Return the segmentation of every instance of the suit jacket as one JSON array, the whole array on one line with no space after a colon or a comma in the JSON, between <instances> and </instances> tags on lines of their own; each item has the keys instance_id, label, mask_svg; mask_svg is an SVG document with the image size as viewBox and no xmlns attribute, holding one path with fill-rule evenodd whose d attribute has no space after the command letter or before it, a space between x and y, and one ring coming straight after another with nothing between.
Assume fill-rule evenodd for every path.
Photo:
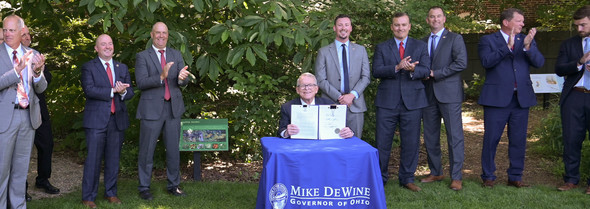
<instances>
[{"instance_id":1,"label":"suit jacket","mask_svg":"<svg viewBox=\"0 0 590 209\"><path fill-rule=\"evenodd\" d=\"M111 114L111 84L105 68L98 57L82 65L81 83L86 99L84 112L83 127L85 128L102 129L107 127ZM124 98L123 99L119 93L114 93L113 97L115 105L115 119L118 130L123 131L129 126L129 119L127 109L124 101L129 100L135 95L132 86L128 87ZM114 82L120 81L123 83L131 84L131 78L127 66L124 64L113 60L113 65L115 73L114 78Z\"/></svg>"},{"instance_id":2,"label":"suit jacket","mask_svg":"<svg viewBox=\"0 0 590 209\"><path fill-rule=\"evenodd\" d=\"M162 71L161 63L157 54L151 45L148 49L138 53L136 57L135 75L138 88L142 90L136 116L137 119L156 120L160 119L164 104L165 83L160 80L160 75ZM170 69L167 77L171 99L172 110L174 118L179 118L185 112L185 108L180 87L188 85L188 78L183 81L178 79L179 72L186 65L180 51L167 47L165 52L166 56L166 62L174 62Z\"/></svg>"},{"instance_id":3,"label":"suit jacket","mask_svg":"<svg viewBox=\"0 0 590 209\"><path fill-rule=\"evenodd\" d=\"M560 105L562 105L575 85L580 79L584 73L584 67L580 71L577 67L577 63L583 55L582 41L582 37L578 36L574 36L566 40L561 44L559 53L556 61L555 68L555 73L559 76L564 76L565 79L560 100Z\"/></svg>"},{"instance_id":4,"label":"suit jacket","mask_svg":"<svg viewBox=\"0 0 590 209\"><path fill-rule=\"evenodd\" d=\"M5 118L0 121L0 133L7 131L11 123L11 119L5 117L13 115L17 91L17 85L20 81L20 79L14 71L14 67L12 63L12 58L8 56L8 53L5 46L6 42L0 45L0 115ZM41 93L46 89L47 83L43 74L41 72L40 80L36 83L33 82L33 69L28 64L27 67L22 71L27 70L28 74L27 78L22 78L28 80L27 82L29 89L29 103L30 121L33 128L36 129L40 126L42 121L40 111L39 100L35 93ZM35 50L22 45L20 46L26 50Z\"/></svg>"},{"instance_id":5,"label":"suit jacket","mask_svg":"<svg viewBox=\"0 0 590 209\"><path fill-rule=\"evenodd\" d=\"M321 97L330 99L333 103L337 103L339 96L342 95L340 90L341 83L339 55L337 48L342 46L337 46L335 42L321 48L318 53L315 64L315 72L319 87L323 93ZM352 104L349 108L351 112L364 112L367 110L363 92L370 82L370 68L366 50L363 46L350 42L349 45L349 82L350 90L358 93L358 99L354 99Z\"/></svg>"},{"instance_id":6,"label":"suit jacket","mask_svg":"<svg viewBox=\"0 0 590 209\"><path fill-rule=\"evenodd\" d=\"M460 103L464 100L463 85L461 77L461 72L467 68L467 54L465 44L461 35L451 32L446 29L444 29L434 53L431 65L434 77L423 81L426 88L426 93L429 104L433 104L437 101L441 103ZM430 36L428 35L422 39L427 45L430 40Z\"/></svg>"},{"instance_id":7,"label":"suit jacket","mask_svg":"<svg viewBox=\"0 0 590 209\"><path fill-rule=\"evenodd\" d=\"M512 52L508 49L507 44L500 31L498 32L484 36L480 40L478 47L479 56L482 64L486 71L486 77L479 99L478 103L485 106L506 107L512 99L516 82L516 88L518 101L521 107L529 107L536 104L536 98L532 86L532 82L530 78L530 66L537 68L543 67L545 59L538 49L535 41L532 42L529 50L523 51L525 34L517 34L515 37L514 49Z\"/></svg>"},{"instance_id":8,"label":"suit jacket","mask_svg":"<svg viewBox=\"0 0 590 209\"><path fill-rule=\"evenodd\" d=\"M296 98L283 104L281 107L280 113L281 117L279 121L279 129L277 133L278 137L282 137L280 133L287 129L287 127L291 122L291 105L302 105L301 100L300 98ZM320 97L315 97L315 104L318 105L322 105L337 104L335 103L329 99Z\"/></svg>"},{"instance_id":9,"label":"suit jacket","mask_svg":"<svg viewBox=\"0 0 590 209\"><path fill-rule=\"evenodd\" d=\"M394 38L388 40L376 46L373 62L373 76L380 79L380 82L375 100L375 105L381 108L394 109L402 100L408 110L412 110L419 109L427 106L427 102L423 82L422 84L421 79L428 77L430 73L429 68L430 62L426 44L424 42L408 37L404 53L405 57L411 56L412 62L419 61L413 73L402 69L395 73L395 67L401 60L398 47Z\"/></svg>"},{"instance_id":10,"label":"suit jacket","mask_svg":"<svg viewBox=\"0 0 590 209\"><path fill-rule=\"evenodd\" d=\"M40 110L42 118L42 122L48 121L50 120L50 116L49 114L47 105L45 92L41 92L43 93L38 93L35 95L39 98ZM52 75L48 66L46 65L44 71L43 69L43 74L44 74L48 87L50 84L52 79Z\"/></svg>"}]
</instances>

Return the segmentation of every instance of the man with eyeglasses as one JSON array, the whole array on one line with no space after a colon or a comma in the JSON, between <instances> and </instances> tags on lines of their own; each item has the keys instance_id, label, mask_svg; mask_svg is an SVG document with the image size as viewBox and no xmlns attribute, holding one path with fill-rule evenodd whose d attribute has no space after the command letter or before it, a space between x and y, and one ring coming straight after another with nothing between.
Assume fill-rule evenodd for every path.
<instances>
[{"instance_id":1,"label":"man with eyeglasses","mask_svg":"<svg viewBox=\"0 0 590 209\"><path fill-rule=\"evenodd\" d=\"M279 122L279 126L278 135L283 138L289 138L293 135L299 133L299 128L295 125L291 123L291 105L300 105L304 104L311 105L323 105L334 104L328 99L319 97L315 97L318 91L318 87L316 78L313 74L309 73L304 73L300 75L297 81L297 85L296 90L300 97L287 102L281 106L281 117ZM354 133L349 127L345 127L339 133L340 137L344 138L348 138L353 137Z\"/></svg>"}]
</instances>

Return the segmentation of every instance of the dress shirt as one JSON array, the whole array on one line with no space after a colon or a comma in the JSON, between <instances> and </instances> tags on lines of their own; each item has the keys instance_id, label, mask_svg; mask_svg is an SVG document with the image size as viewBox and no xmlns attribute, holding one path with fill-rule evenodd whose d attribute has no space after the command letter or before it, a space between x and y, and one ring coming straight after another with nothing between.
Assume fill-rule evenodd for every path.
<instances>
[{"instance_id":1,"label":"dress shirt","mask_svg":"<svg viewBox=\"0 0 590 209\"><path fill-rule=\"evenodd\" d=\"M584 76L581 76L581 77L577 83L576 83L574 87L579 87L584 88L583 84L584 82ZM582 48L583 50L585 46L586 48L586 39L589 39L590 37L590 36L588 37L584 37L582 40ZM582 70L584 66L584 64L579 66L578 67L578 71ZM576 66L579 61L580 60L576 60Z\"/></svg>"},{"instance_id":2,"label":"dress shirt","mask_svg":"<svg viewBox=\"0 0 590 209\"><path fill-rule=\"evenodd\" d=\"M99 57L99 59L101 62L106 72L107 67L106 63L109 63L110 69L111 67L111 72L113 79L113 84L111 85L115 86L116 82L115 66L113 64L113 59L111 59L108 61L106 61ZM126 96L127 91L125 89L125 92L121 93L120 92L121 97L121 101L123 101L125 94ZM113 98L114 96L114 86L111 90L110 97Z\"/></svg>"},{"instance_id":3,"label":"dress shirt","mask_svg":"<svg viewBox=\"0 0 590 209\"><path fill-rule=\"evenodd\" d=\"M159 52L159 50L164 50L165 52L162 54L165 56L166 62L168 62L168 60L166 59L166 50L167 50L165 46L163 49L160 49L156 48L153 44L152 47L156 53L156 54L158 58L158 62L159 60L160 62L162 53ZM165 83L163 82L165 81L161 80L161 84Z\"/></svg>"},{"instance_id":4,"label":"dress shirt","mask_svg":"<svg viewBox=\"0 0 590 209\"><path fill-rule=\"evenodd\" d=\"M21 44L20 43L16 50L12 48L5 43L4 44L4 45L8 54L8 56L12 63L13 59L13 51L17 51L17 57L19 61L20 62L25 53L25 49L23 48ZM29 83L28 76L28 66L25 66L25 67L21 72L24 78L23 79L23 84L28 98L29 92L29 88L28 81ZM42 78L40 76L36 78L33 75L33 82L36 83ZM19 104L18 96L18 94L15 99L15 104ZM14 69L15 73L19 79L20 81L20 76L17 72L15 68Z\"/></svg>"},{"instance_id":5,"label":"dress shirt","mask_svg":"<svg viewBox=\"0 0 590 209\"><path fill-rule=\"evenodd\" d=\"M429 55L432 56L432 52L430 52L430 48L431 49L433 48L431 47L433 39L432 39L432 35L436 35L437 37L434 39L435 45L436 46L438 47L438 43L439 43L442 36L442 34L445 29L444 27L443 29L442 29L438 32L435 34L431 32L430 37L431 42L430 40L428 43Z\"/></svg>"},{"instance_id":6,"label":"dress shirt","mask_svg":"<svg viewBox=\"0 0 590 209\"><path fill-rule=\"evenodd\" d=\"M401 41L402 43L402 40L397 40L399 39L395 38L394 37L396 44L395 48L398 50L399 53L399 47ZM408 37L407 37L403 40L403 45L405 51L407 48L407 43ZM400 69L398 69L394 71L396 72L396 73L400 71ZM412 73L411 75L413 75Z\"/></svg>"},{"instance_id":7,"label":"dress shirt","mask_svg":"<svg viewBox=\"0 0 590 209\"><path fill-rule=\"evenodd\" d=\"M340 81L341 81L340 90L343 91L344 87L344 76L343 72L342 53L342 44L345 44L346 50L347 64L350 74L350 51L349 49L350 41L343 43L337 40L335 40L335 45L337 46L337 50L339 63ZM350 86L350 91L354 96L355 94L355 99L358 99L358 92L352 90L352 86Z\"/></svg>"}]
</instances>

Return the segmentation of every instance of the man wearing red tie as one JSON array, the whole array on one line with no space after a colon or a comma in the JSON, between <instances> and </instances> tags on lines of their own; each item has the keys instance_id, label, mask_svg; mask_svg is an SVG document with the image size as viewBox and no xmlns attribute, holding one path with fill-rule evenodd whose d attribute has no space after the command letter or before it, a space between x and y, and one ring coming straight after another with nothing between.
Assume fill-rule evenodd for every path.
<instances>
[{"instance_id":1,"label":"man wearing red tie","mask_svg":"<svg viewBox=\"0 0 590 209\"><path fill-rule=\"evenodd\" d=\"M104 158L104 178L105 192L104 196L110 203L121 204L117 196L117 181L119 169L119 158L124 137L124 132L129 126L128 112L124 101L131 99L134 94L133 89L130 85L131 81L130 74L126 65L113 59L114 47L110 36L103 34L97 38L95 47L98 57L86 63L82 67L81 83L86 100L83 123L85 130L88 155L85 162L82 184L82 203L91 208L96 208L95 200L97 196L102 159Z\"/></svg>"},{"instance_id":2,"label":"man wearing red tie","mask_svg":"<svg viewBox=\"0 0 590 209\"><path fill-rule=\"evenodd\" d=\"M0 208L22 208L26 208L25 195L25 185L35 131L41 124L41 117L38 97L34 94L43 92L48 85L42 72L45 66L45 57L32 49L21 45L24 21L14 14L5 18L3 22L3 28L5 43L0 45L0 114L2 118L0 122Z\"/></svg>"},{"instance_id":3,"label":"man wearing red tie","mask_svg":"<svg viewBox=\"0 0 590 209\"><path fill-rule=\"evenodd\" d=\"M484 133L481 159L482 169L481 177L483 182L482 186L492 188L495 184L496 177L495 172L496 168L495 161L496 150L505 127L508 126L509 153L508 155L510 167L506 170L508 177L508 185L519 188L529 186L523 183L522 177L524 166L529 108L537 103L530 77L530 67L541 68L546 60L537 47L534 37L537 29L531 28L528 34L521 34L524 24L524 14L520 9L510 8L503 11L500 16L501 30L482 37L478 45L478 49L481 65L485 68L486 78L478 102L484 109Z\"/></svg>"},{"instance_id":4,"label":"man wearing red tie","mask_svg":"<svg viewBox=\"0 0 590 209\"><path fill-rule=\"evenodd\" d=\"M139 188L140 198L152 201L153 197L150 191L151 177L153 165L153 156L158 137L162 133L166 151L166 161L168 182L167 189L169 194L176 196L185 196L184 192L179 188L180 179L179 168L180 159L179 146L181 116L185 112L185 108L180 87L188 85L188 78L189 74L180 51L167 47L168 33L168 27L162 22L158 22L153 25L151 33L152 46L136 55L135 77L138 88L142 90L136 116L140 121L140 134L138 164Z\"/></svg>"},{"instance_id":5,"label":"man wearing red tie","mask_svg":"<svg viewBox=\"0 0 590 209\"><path fill-rule=\"evenodd\" d=\"M430 60L425 42L408 37L411 26L409 16L405 13L396 13L393 18L391 28L395 37L377 45L373 59L373 77L381 79L375 100L376 112L376 143L379 154L379 162L384 185L388 179L388 167L394 133L399 124L401 139L400 167L398 176L400 185L412 191L421 191L419 187L414 184L414 174L416 170L419 154L422 108L427 107L427 101L424 84L420 81L430 75Z\"/></svg>"}]
</instances>

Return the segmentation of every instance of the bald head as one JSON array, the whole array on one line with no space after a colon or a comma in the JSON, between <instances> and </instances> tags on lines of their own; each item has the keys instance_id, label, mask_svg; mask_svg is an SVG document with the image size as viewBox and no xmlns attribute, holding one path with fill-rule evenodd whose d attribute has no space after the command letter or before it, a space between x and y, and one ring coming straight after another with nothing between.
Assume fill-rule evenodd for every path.
<instances>
[{"instance_id":1,"label":"bald head","mask_svg":"<svg viewBox=\"0 0 590 209\"><path fill-rule=\"evenodd\" d=\"M108 61L112 59L114 51L114 46L112 40L110 36L106 34L102 34L97 38L96 42L95 49L99 57L105 61Z\"/></svg>"},{"instance_id":2,"label":"bald head","mask_svg":"<svg viewBox=\"0 0 590 209\"><path fill-rule=\"evenodd\" d=\"M4 40L8 46L9 46L14 49L16 49L20 46L22 38L24 22L19 16L15 15L11 15L4 18L3 23L3 30Z\"/></svg>"},{"instance_id":3,"label":"bald head","mask_svg":"<svg viewBox=\"0 0 590 209\"><path fill-rule=\"evenodd\" d=\"M168 29L166 25L162 22L158 22L153 25L151 33L150 33L152 40L154 46L159 49L163 49L166 47L168 38Z\"/></svg>"}]
</instances>

